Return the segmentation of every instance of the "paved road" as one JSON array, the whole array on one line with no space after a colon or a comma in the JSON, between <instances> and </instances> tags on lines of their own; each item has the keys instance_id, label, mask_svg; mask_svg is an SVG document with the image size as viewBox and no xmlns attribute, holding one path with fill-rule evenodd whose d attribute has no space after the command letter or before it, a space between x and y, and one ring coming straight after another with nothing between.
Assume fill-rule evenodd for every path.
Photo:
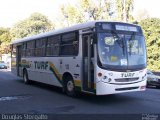
<instances>
[{"instance_id":1,"label":"paved road","mask_svg":"<svg viewBox=\"0 0 160 120\"><path fill-rule=\"evenodd\" d=\"M85 114L89 113L94 114L102 113L113 114L127 114L148 113L152 113L156 114L160 113L160 89L150 88L143 92L126 93L114 95L104 96L100 96L84 95L80 95L76 98L69 97L62 93L61 89L50 86L45 85L36 83L34 83L31 85L25 85L22 80L23 79L18 78L12 74L8 71L2 71L1 69L0 74L0 113L55 113L67 113L72 114L81 113Z\"/></svg>"}]
</instances>

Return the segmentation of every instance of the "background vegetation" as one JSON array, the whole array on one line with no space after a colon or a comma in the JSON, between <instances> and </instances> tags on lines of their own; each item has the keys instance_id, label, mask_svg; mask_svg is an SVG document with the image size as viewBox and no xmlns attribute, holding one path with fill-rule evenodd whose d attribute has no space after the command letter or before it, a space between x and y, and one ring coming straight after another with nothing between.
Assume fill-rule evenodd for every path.
<instances>
[{"instance_id":1,"label":"background vegetation","mask_svg":"<svg viewBox=\"0 0 160 120\"><path fill-rule=\"evenodd\" d=\"M142 26L144 33L146 41L147 48L148 64L148 68L152 70L159 71L160 71L160 19L158 18L150 18L142 20L141 20L139 24Z\"/></svg>"},{"instance_id":2,"label":"background vegetation","mask_svg":"<svg viewBox=\"0 0 160 120\"><path fill-rule=\"evenodd\" d=\"M54 22L54 24L45 16L39 13L34 13L29 17L16 23L15 24L12 28L4 28L0 27L0 54L9 53L10 49L9 45L11 41L17 39L37 34L49 31L50 30L55 29L57 24L60 24L62 28L63 27L70 26L75 24L89 21L94 20L108 20L131 22L137 21L135 22L142 26L144 33L147 45L148 57L148 69L150 69L154 71L160 71L160 19L158 18L149 18L149 17L146 11L142 11L136 19L132 14L134 9L133 2L133 0L79 0L79 3L78 3L74 5L67 4L69 5L62 5L60 9L61 9L61 13L58 13L62 15L58 22Z\"/></svg>"}]
</instances>

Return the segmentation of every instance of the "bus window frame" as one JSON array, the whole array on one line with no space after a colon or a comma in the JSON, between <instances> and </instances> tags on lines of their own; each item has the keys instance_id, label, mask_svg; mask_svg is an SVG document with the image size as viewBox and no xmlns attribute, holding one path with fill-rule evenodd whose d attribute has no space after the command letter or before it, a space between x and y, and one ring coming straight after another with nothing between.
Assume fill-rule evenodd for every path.
<instances>
[{"instance_id":1,"label":"bus window frame","mask_svg":"<svg viewBox=\"0 0 160 120\"><path fill-rule=\"evenodd\" d=\"M79 38L79 30L75 30L77 31L73 31L62 33L61 35L61 39L60 46L59 57L74 57L79 55L79 43L80 45ZM70 34L71 33L75 33L75 38L78 42L77 41L78 48L77 46L77 51L76 55L65 55L61 54L61 52L62 48L61 50L62 44L62 36L66 34ZM73 42L74 42L74 41L73 40Z\"/></svg>"}]
</instances>

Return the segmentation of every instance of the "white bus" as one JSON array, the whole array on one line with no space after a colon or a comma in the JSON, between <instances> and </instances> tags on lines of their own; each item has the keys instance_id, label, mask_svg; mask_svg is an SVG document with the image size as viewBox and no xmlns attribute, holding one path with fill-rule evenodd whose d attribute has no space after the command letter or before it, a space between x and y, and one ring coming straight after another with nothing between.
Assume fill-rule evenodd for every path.
<instances>
[{"instance_id":1,"label":"white bus","mask_svg":"<svg viewBox=\"0 0 160 120\"><path fill-rule=\"evenodd\" d=\"M103 95L137 91L144 91L146 88L146 64L147 66L145 40L140 26L132 24L119 22L93 21L85 23L72 26L67 28L56 30L49 32L37 35L30 37L23 38L12 42L12 72L18 76L23 77L24 82L27 83L31 80L40 82L60 87L69 95L75 95L76 91L86 92L97 95Z\"/></svg>"}]
</instances>

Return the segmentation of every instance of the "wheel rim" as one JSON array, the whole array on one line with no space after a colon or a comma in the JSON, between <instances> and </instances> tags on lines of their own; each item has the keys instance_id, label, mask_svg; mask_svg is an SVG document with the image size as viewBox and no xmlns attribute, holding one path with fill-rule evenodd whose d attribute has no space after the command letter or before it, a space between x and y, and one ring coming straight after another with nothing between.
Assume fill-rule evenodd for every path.
<instances>
[{"instance_id":1,"label":"wheel rim","mask_svg":"<svg viewBox=\"0 0 160 120\"><path fill-rule=\"evenodd\" d=\"M72 81L68 81L67 85L67 89L70 93L72 90L73 92L74 86Z\"/></svg>"}]
</instances>

